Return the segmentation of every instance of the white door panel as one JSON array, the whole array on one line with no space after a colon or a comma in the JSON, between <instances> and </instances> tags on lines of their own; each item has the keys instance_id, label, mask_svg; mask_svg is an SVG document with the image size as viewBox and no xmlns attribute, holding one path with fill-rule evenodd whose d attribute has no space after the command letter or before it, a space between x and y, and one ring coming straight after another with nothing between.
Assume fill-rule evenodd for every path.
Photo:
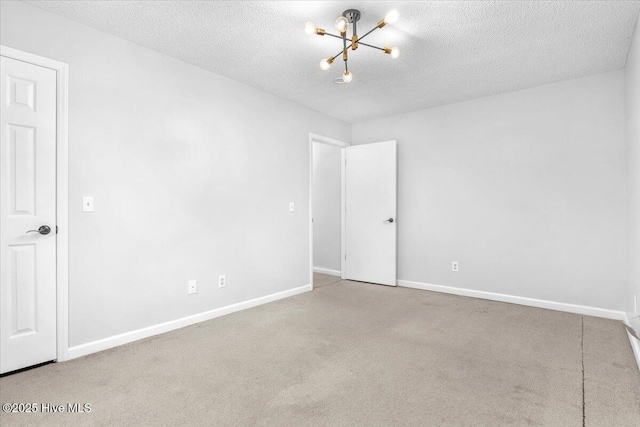
<instances>
[{"instance_id":1,"label":"white door panel","mask_svg":"<svg viewBox=\"0 0 640 427\"><path fill-rule=\"evenodd\" d=\"M377 143L346 147L346 279L396 286L396 141Z\"/></svg>"},{"instance_id":2,"label":"white door panel","mask_svg":"<svg viewBox=\"0 0 640 427\"><path fill-rule=\"evenodd\" d=\"M0 321L0 374L56 359L56 128L56 71L5 57L1 57L1 99L0 192L0 264L1 268ZM44 225L50 227L50 233L28 232Z\"/></svg>"}]
</instances>

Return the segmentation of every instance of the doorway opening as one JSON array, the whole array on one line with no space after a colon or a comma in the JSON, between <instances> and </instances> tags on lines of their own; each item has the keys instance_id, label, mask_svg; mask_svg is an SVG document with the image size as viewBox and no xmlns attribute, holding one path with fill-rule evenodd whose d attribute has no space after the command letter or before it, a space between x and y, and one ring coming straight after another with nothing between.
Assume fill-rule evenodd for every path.
<instances>
[{"instance_id":1,"label":"doorway opening","mask_svg":"<svg viewBox=\"0 0 640 427\"><path fill-rule=\"evenodd\" d=\"M397 286L397 142L393 140L351 146L346 143L310 133L310 206L309 227L311 247L310 252L310 281L313 287L334 283L342 279L380 285Z\"/></svg>"},{"instance_id":2,"label":"doorway opening","mask_svg":"<svg viewBox=\"0 0 640 427\"><path fill-rule=\"evenodd\" d=\"M309 139L310 147L310 202L309 206L310 242L310 282L314 288L334 283L344 278L345 266L345 150L350 144L330 138L310 133Z\"/></svg>"}]
</instances>

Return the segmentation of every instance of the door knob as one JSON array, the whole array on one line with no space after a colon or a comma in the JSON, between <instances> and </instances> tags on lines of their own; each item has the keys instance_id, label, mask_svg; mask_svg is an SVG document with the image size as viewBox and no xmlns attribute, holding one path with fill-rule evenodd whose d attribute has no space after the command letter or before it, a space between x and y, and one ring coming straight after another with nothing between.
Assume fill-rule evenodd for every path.
<instances>
[{"instance_id":1,"label":"door knob","mask_svg":"<svg viewBox=\"0 0 640 427\"><path fill-rule=\"evenodd\" d=\"M36 232L37 232L42 235L46 235L50 233L51 232L51 228L50 227L46 225L41 225L38 230L30 230L25 233Z\"/></svg>"},{"instance_id":2,"label":"door knob","mask_svg":"<svg viewBox=\"0 0 640 427\"><path fill-rule=\"evenodd\" d=\"M390 218L388 219L383 221L383 223L392 223L394 222L394 218Z\"/></svg>"}]
</instances>

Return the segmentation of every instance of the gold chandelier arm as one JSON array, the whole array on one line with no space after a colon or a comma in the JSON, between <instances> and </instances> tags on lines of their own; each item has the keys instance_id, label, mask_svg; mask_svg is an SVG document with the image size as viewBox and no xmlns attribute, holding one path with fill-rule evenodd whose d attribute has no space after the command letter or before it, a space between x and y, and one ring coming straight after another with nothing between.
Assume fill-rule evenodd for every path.
<instances>
[{"instance_id":1,"label":"gold chandelier arm","mask_svg":"<svg viewBox=\"0 0 640 427\"><path fill-rule=\"evenodd\" d=\"M366 33L362 36L358 36L358 42L374 31L380 27L376 26L368 32ZM325 31L323 35L329 36L343 40L343 36L330 33Z\"/></svg>"},{"instance_id":2,"label":"gold chandelier arm","mask_svg":"<svg viewBox=\"0 0 640 427\"><path fill-rule=\"evenodd\" d=\"M358 41L358 43L364 46L365 46L376 49L384 51L385 49L383 48L368 44Z\"/></svg>"},{"instance_id":3,"label":"gold chandelier arm","mask_svg":"<svg viewBox=\"0 0 640 427\"><path fill-rule=\"evenodd\" d=\"M361 43L358 39L358 43L363 45L369 47L380 50L384 51L384 48L382 48L371 45L365 43ZM344 50L341 50L340 52L333 56L332 55L332 60L334 60L338 57L343 54ZM346 49L350 49L352 46L352 44L349 44L346 48Z\"/></svg>"},{"instance_id":4,"label":"gold chandelier arm","mask_svg":"<svg viewBox=\"0 0 640 427\"><path fill-rule=\"evenodd\" d=\"M362 36L358 36L358 42L379 28L383 28L381 26L377 25L374 27ZM325 31L323 35L325 35L340 39L343 39L343 36L330 33ZM346 36L346 31L345 34Z\"/></svg>"},{"instance_id":5,"label":"gold chandelier arm","mask_svg":"<svg viewBox=\"0 0 640 427\"><path fill-rule=\"evenodd\" d=\"M348 73L348 51L346 33L346 28L345 31L341 32L342 37L343 41L343 59L345 66L346 73Z\"/></svg>"},{"instance_id":6,"label":"gold chandelier arm","mask_svg":"<svg viewBox=\"0 0 640 427\"><path fill-rule=\"evenodd\" d=\"M343 54L344 50L344 49L342 50L334 56L333 55L332 60L334 60L338 57ZM345 48L347 49L351 48L351 44L350 44Z\"/></svg>"},{"instance_id":7,"label":"gold chandelier arm","mask_svg":"<svg viewBox=\"0 0 640 427\"><path fill-rule=\"evenodd\" d=\"M343 50L338 53L332 57L332 61L338 58L339 56L344 54L345 49L348 50L353 46L353 42L347 46L346 43L346 33L341 36L327 32L323 34L329 36L343 40L344 46ZM369 31L362 36L358 36L357 40L357 44L365 46L379 50L384 51L384 49L379 47L362 42L362 38L363 39L377 29L383 27L378 24ZM347 65L345 60L345 62L345 68Z\"/></svg>"},{"instance_id":8,"label":"gold chandelier arm","mask_svg":"<svg viewBox=\"0 0 640 427\"><path fill-rule=\"evenodd\" d=\"M376 25L375 27L370 30L362 36L359 36L359 40L361 40L363 39L370 34L379 28L381 28L380 26Z\"/></svg>"},{"instance_id":9,"label":"gold chandelier arm","mask_svg":"<svg viewBox=\"0 0 640 427\"><path fill-rule=\"evenodd\" d=\"M336 35L325 31L324 35L330 36L336 38L337 38L342 40L343 38L342 36Z\"/></svg>"}]
</instances>

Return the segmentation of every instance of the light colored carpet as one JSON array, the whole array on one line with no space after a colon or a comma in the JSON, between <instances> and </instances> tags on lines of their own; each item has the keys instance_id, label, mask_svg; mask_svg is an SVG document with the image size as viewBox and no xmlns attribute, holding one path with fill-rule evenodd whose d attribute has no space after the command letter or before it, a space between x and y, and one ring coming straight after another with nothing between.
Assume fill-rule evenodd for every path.
<instances>
[{"instance_id":1,"label":"light colored carpet","mask_svg":"<svg viewBox=\"0 0 640 427\"><path fill-rule=\"evenodd\" d=\"M91 414L2 414L2 425L79 425L344 426L500 426L504 425L583 426L583 412L586 426L640 426L640 376L621 322L418 290L341 281L310 292L68 362L49 365L0 379L1 402L92 403Z\"/></svg>"},{"instance_id":2,"label":"light colored carpet","mask_svg":"<svg viewBox=\"0 0 640 427\"><path fill-rule=\"evenodd\" d=\"M317 288L338 282L342 279L341 278L336 276L329 275L318 273L313 273L313 283L314 289Z\"/></svg>"}]
</instances>

